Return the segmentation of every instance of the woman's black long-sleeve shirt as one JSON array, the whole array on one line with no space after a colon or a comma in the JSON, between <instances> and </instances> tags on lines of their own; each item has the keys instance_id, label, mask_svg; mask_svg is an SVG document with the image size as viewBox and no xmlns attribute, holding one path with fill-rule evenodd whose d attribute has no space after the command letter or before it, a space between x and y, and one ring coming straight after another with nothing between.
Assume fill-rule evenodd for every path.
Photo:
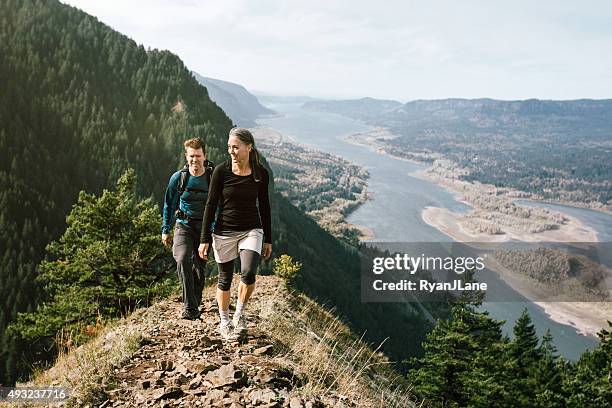
<instances>
[{"instance_id":1,"label":"woman's black long-sleeve shirt","mask_svg":"<svg viewBox=\"0 0 612 408\"><path fill-rule=\"evenodd\" d=\"M253 175L243 176L235 175L231 169L231 162L227 161L218 165L213 172L203 218L201 243L212 243L212 232L220 235L227 231L244 231L256 228L262 228L264 232L264 243L272 243L271 228L271 213L268 193L269 175L266 168L260 167L261 181L255 182ZM213 221L218 205L220 210L213 228Z\"/></svg>"}]
</instances>

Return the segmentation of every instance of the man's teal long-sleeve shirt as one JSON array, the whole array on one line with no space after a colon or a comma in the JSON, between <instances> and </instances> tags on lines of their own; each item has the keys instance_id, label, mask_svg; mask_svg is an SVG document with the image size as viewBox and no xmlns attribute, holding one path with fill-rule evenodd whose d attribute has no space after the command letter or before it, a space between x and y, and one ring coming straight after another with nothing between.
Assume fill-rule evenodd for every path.
<instances>
[{"instance_id":1,"label":"man's teal long-sleeve shirt","mask_svg":"<svg viewBox=\"0 0 612 408\"><path fill-rule=\"evenodd\" d=\"M205 172L201 176L197 176L190 175L184 192L180 198L179 207L188 217L195 219L202 220L205 206L208 195L209 188ZM163 211L162 234L170 234L174 223L179 183L180 183L181 171L177 171L170 178L165 194ZM186 220L179 219L177 220L185 225L189 224ZM195 227L200 231L201 223L196 223Z\"/></svg>"}]
</instances>

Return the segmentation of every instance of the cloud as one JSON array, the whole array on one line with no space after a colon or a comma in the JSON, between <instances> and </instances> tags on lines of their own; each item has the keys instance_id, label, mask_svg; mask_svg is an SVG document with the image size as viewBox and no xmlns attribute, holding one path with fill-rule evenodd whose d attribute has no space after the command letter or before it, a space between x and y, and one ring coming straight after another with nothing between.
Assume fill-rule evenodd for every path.
<instances>
[{"instance_id":1,"label":"cloud","mask_svg":"<svg viewBox=\"0 0 612 408\"><path fill-rule=\"evenodd\" d=\"M612 69L612 59L605 50L612 47L612 28L604 23L610 20L612 7L604 2L584 7L573 2L539 2L437 1L318 1L268 0L252 2L247 0L207 1L103 1L68 0L72 3L146 46L169 49L180 56L189 67L205 75L240 83L250 88L272 92L334 96L367 96L390 97L402 100L420 98L489 96L507 99L535 97L548 98L609 97L612 91L609 73ZM563 88L566 83L573 84L571 93Z\"/></svg>"}]
</instances>

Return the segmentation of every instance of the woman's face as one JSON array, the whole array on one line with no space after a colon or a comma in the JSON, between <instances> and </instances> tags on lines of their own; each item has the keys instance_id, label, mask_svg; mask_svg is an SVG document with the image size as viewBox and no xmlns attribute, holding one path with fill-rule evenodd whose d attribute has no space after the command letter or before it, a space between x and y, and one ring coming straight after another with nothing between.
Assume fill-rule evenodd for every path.
<instances>
[{"instance_id":1,"label":"woman's face","mask_svg":"<svg viewBox=\"0 0 612 408\"><path fill-rule=\"evenodd\" d=\"M248 163L249 155L252 146L243 142L236 136L230 136L228 139L228 152L232 159L232 163L239 163L242 165Z\"/></svg>"}]
</instances>

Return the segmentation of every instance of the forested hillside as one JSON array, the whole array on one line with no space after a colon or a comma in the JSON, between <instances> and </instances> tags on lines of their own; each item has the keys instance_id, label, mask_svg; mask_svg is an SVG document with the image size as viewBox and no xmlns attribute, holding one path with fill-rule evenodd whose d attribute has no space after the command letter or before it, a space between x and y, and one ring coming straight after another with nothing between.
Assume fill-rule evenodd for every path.
<instances>
[{"instance_id":1,"label":"forested hillside","mask_svg":"<svg viewBox=\"0 0 612 408\"><path fill-rule=\"evenodd\" d=\"M120 174L129 166L134 167L141 182L141 195L160 198L170 173L179 164L181 144L185 134L197 134L205 138L213 157L220 157L223 147L221 136L233 125L220 108L210 101L204 88L199 86L188 70L176 56L166 51L149 51L78 10L53 1L4 1L0 7L0 77L4 88L0 96L0 225L1 272L0 279L0 332L18 311L32 311L39 300L34 282L36 266L43 256L45 245L61 234L65 226L65 217L81 189L98 194L104 187L114 184ZM15 373L22 362L18 357L17 346L2 338L2 372ZM11 381L11 374L0 376L0 382Z\"/></svg>"},{"instance_id":2,"label":"forested hillside","mask_svg":"<svg viewBox=\"0 0 612 408\"><path fill-rule=\"evenodd\" d=\"M206 141L210 158L217 163L225 159L226 138L232 123L221 109L209 99L206 89L199 84L177 56L168 51L148 50L81 11L54 1L8 0L0 3L0 78L3 88L0 98L0 287L0 384L10 384L31 369L27 345L19 344L5 333L6 326L20 312L33 311L42 299L35 281L37 266L45 255L45 245L61 236L66 226L65 219L81 190L98 195L113 184L128 167L134 168L139 182L139 195L160 202L169 176L181 163L182 140L198 135ZM374 342L400 332L403 338L390 338L384 349L398 359L420 353L420 343L431 324L408 305L382 304L361 304L359 293L359 259L356 251L338 242L278 194L273 194L274 256L286 252L304 264L297 285L304 291L335 308L358 333L368 329L366 340Z\"/></svg>"}]
</instances>

